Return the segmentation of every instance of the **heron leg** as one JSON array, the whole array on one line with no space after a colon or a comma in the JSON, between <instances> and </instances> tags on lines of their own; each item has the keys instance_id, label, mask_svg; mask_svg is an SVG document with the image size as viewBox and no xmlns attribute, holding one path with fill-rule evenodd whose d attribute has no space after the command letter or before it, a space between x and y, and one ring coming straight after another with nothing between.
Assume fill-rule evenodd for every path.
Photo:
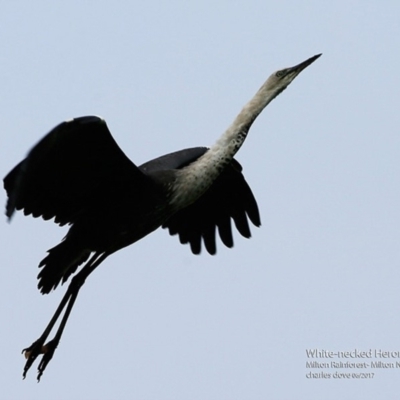
<instances>
[{"instance_id":1,"label":"heron leg","mask_svg":"<svg viewBox=\"0 0 400 400\"><path fill-rule=\"evenodd\" d=\"M38 367L38 381L39 381L45 369L52 358L59 343L65 327L80 289L84 284L86 279L109 254L107 253L95 253L77 275L72 280L68 287L67 291L61 301L49 323L40 337L27 348L23 349L23 352L27 360L24 367L23 376L24 380L28 371L38 356L43 353L43 356ZM53 329L57 321L65 308L67 307L58 329L54 338L45 344L45 342Z\"/></svg>"}]
</instances>

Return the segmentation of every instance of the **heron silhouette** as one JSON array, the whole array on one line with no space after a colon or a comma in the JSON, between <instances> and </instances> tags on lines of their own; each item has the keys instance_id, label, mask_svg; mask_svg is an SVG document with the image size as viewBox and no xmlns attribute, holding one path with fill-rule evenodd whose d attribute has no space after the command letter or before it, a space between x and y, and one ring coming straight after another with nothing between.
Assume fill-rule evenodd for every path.
<instances>
[{"instance_id":1,"label":"heron silhouette","mask_svg":"<svg viewBox=\"0 0 400 400\"><path fill-rule=\"evenodd\" d=\"M112 137L104 120L94 116L80 117L60 124L44 137L4 179L4 186L8 196L6 215L10 220L15 210L23 210L25 215L40 216L45 220L53 219L59 225L69 224L70 228L61 243L49 250L47 256L41 261L38 288L44 295L64 282L83 264L80 270L72 279L63 298L42 335L23 352L27 358L23 373L24 378L38 356L43 355L38 367L38 381L54 354L79 292L89 275L111 254L134 243L160 227L167 228L171 235L178 234L182 244L189 243L194 254L200 254L202 240L207 251L212 255L216 253L216 227L224 245L231 248L233 244L231 219L242 236L250 238L249 220L256 226L261 226L257 203L243 175L241 166L233 157L242 145L254 120L269 103L278 95L308 66L318 58L319 54L293 67L280 70L272 74L255 95L244 107L232 124L211 148L199 147L182 150L152 160L138 167L127 158ZM53 339L45 342L65 309L60 324Z\"/></svg>"}]
</instances>

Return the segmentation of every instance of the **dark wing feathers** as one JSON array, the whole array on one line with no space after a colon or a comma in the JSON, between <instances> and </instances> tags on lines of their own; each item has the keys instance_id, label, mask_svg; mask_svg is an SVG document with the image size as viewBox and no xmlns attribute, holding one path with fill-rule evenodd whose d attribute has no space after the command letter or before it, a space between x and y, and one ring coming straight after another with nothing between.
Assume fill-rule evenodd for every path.
<instances>
[{"instance_id":1,"label":"dark wing feathers","mask_svg":"<svg viewBox=\"0 0 400 400\"><path fill-rule=\"evenodd\" d=\"M55 217L55 221L61 225L71 223L95 201L100 203L104 197L114 196L113 190L124 190L128 184L134 182L134 186L140 191L140 184L148 181L148 173L183 168L199 158L208 150L204 147L191 148L168 154L148 162L137 168L124 154L112 137L104 120L97 117L90 116L79 118L60 124L41 140L30 152L4 179L4 184L8 197L6 214L10 219L15 210L23 210L26 215L31 214L35 217L42 216L45 220ZM237 161L233 160L204 195L189 207L178 212L164 223L163 228L168 228L170 235L178 234L181 244L189 243L194 254L200 254L202 240L207 251L211 254L216 254L216 235L217 229L223 244L229 248L233 246L231 218L242 237L250 237L249 219L255 226L260 226L260 217L256 201L242 173L242 168Z\"/></svg>"},{"instance_id":2,"label":"dark wing feathers","mask_svg":"<svg viewBox=\"0 0 400 400\"><path fill-rule=\"evenodd\" d=\"M149 161L143 164L139 168L140 170L146 173L157 171L169 170L174 169L179 169L183 168L196 160L205 153L208 149L205 147L196 147L182 150L167 154L157 158Z\"/></svg>"},{"instance_id":3,"label":"dark wing feathers","mask_svg":"<svg viewBox=\"0 0 400 400\"><path fill-rule=\"evenodd\" d=\"M6 214L10 219L15 210L23 209L26 216L31 214L35 217L42 216L45 220L55 217L55 221L61 225L74 222L76 218L86 207L90 207L90 203L94 198L101 199L103 186L122 179L147 179L143 173L127 158L112 137L104 120L97 117L89 116L74 119L60 124L42 139L30 152L25 159L14 168L4 179L4 186L9 197L6 209Z\"/></svg>"},{"instance_id":4,"label":"dark wing feathers","mask_svg":"<svg viewBox=\"0 0 400 400\"><path fill-rule=\"evenodd\" d=\"M252 192L242 174L242 166L235 160L227 167L206 193L192 205L178 212L163 224L163 228L167 228L172 236L178 233L181 244L189 243L194 254L200 254L202 240L206 249L211 254L216 254L216 227L223 243L230 249L233 245L231 220L232 218L237 229L241 235L247 238L251 236L248 219L256 226L261 226L260 217L257 204ZM158 159L150 161L139 167L141 170L148 171L163 169L178 169L186 166L197 159L208 150L202 147L183 150L179 152L169 154Z\"/></svg>"}]
</instances>

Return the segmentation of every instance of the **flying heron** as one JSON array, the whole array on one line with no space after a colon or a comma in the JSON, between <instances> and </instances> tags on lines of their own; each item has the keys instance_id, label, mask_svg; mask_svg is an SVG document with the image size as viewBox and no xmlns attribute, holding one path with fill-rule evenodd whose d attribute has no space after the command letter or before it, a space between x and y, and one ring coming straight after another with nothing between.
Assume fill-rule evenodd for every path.
<instances>
[{"instance_id":1,"label":"flying heron","mask_svg":"<svg viewBox=\"0 0 400 400\"><path fill-rule=\"evenodd\" d=\"M43 355L38 367L38 381L55 352L80 289L89 275L111 254L134 243L160 227L167 228L172 236L178 233L181 244L189 243L194 254L200 253L202 240L207 251L212 255L216 253L216 227L223 244L229 248L233 246L231 218L242 237L250 238L249 220L256 226L261 226L257 203L242 173L240 164L233 158L243 143L253 122L266 106L290 84L301 72L318 58L320 53L293 67L280 70L272 74L255 95L244 107L232 124L211 148L199 147L182 150L150 161L138 167L129 160L115 142L103 119L93 116L82 117L61 123L46 135L4 179L4 186L8 196L6 215L10 220L15 210L23 210L25 215L40 216L45 220L53 219L59 225L69 224L70 228L61 243L48 250L48 255L39 263L38 288L45 295L70 278L83 263L82 268L71 280L67 290L52 318L41 336L23 351L27 359L23 373L24 378L37 357ZM46 343L47 339L64 310L64 314L54 338Z\"/></svg>"}]
</instances>

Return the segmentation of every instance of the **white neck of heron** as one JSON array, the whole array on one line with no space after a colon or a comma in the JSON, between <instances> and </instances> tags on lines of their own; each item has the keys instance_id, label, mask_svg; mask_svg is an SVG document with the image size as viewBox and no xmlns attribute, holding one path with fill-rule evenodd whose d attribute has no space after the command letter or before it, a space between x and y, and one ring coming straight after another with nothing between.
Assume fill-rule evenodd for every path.
<instances>
[{"instance_id":1,"label":"white neck of heron","mask_svg":"<svg viewBox=\"0 0 400 400\"><path fill-rule=\"evenodd\" d=\"M255 95L243 108L231 125L217 141L204 155L194 162L186 167L177 171L177 178L173 185L172 190L171 204L178 208L183 208L197 200L212 184L218 177L225 167L230 164L234 156L240 148L246 138L252 124L262 111L283 89L278 90L269 88L268 79Z\"/></svg>"}]
</instances>

